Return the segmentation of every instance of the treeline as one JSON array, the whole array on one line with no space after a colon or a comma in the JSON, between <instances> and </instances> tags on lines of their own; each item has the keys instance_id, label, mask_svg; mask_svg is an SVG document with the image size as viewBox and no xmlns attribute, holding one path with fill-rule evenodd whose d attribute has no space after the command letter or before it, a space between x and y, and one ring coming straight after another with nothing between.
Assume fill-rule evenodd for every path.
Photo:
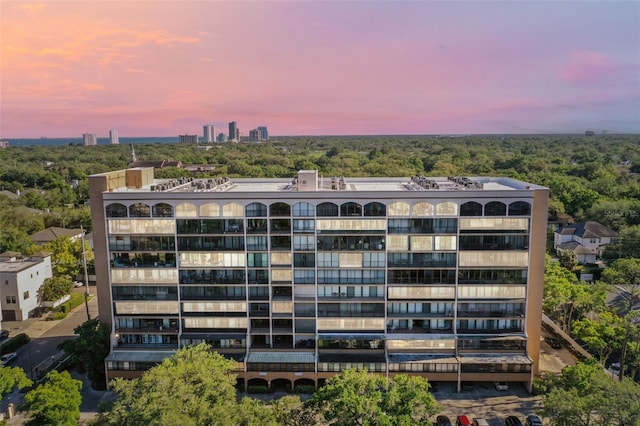
<instances>
[{"instance_id":1,"label":"treeline","mask_svg":"<svg viewBox=\"0 0 640 426\"><path fill-rule=\"evenodd\" d=\"M596 136L562 135L498 135L494 136L346 136L324 137L279 137L265 143L252 143L209 145L163 144L135 144L137 160L178 160L187 165L214 165L213 171L196 174L201 177L292 177L300 169L317 169L323 176L446 176L457 175L472 176L491 175L512 177L549 187L551 191L550 215L569 214L578 220L589 219L596 220L618 231L627 226L640 224L640 186L635 172L640 170L640 135L604 135ZM0 189L22 194L17 198L7 193L0 194L0 225L12 227L12 222L6 223L1 218L10 209L9 216L15 216L13 209L24 207L49 211L28 228L52 226L90 226L86 205L88 196L87 177L92 174L127 168L131 147L127 145L75 146L31 146L0 149ZM189 171L178 168L167 168L157 171L156 176L165 178L194 175Z\"/></svg>"}]
</instances>

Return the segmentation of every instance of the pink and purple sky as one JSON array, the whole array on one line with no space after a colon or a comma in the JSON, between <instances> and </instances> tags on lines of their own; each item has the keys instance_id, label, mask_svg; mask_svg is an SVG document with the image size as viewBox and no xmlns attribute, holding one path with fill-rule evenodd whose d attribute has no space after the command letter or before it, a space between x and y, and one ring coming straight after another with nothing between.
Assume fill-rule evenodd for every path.
<instances>
[{"instance_id":1,"label":"pink and purple sky","mask_svg":"<svg viewBox=\"0 0 640 426\"><path fill-rule=\"evenodd\" d=\"M265 124L272 135L536 133L582 133L587 130L640 134L640 1L108 1L49 1L43 2L0 0L0 138L77 137L89 132L105 138L109 129L117 129L121 137L202 134L202 124L214 124L217 132L227 132L227 122L235 120L245 137L251 129Z\"/></svg>"}]
</instances>

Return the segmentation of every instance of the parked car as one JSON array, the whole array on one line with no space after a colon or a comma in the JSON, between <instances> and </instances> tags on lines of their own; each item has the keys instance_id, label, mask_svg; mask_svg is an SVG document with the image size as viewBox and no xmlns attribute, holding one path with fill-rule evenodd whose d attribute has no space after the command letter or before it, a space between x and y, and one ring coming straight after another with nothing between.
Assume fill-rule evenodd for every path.
<instances>
[{"instance_id":1,"label":"parked car","mask_svg":"<svg viewBox=\"0 0 640 426\"><path fill-rule=\"evenodd\" d=\"M474 382L462 382L462 390L465 391L470 391L474 390L475 386Z\"/></svg>"},{"instance_id":2,"label":"parked car","mask_svg":"<svg viewBox=\"0 0 640 426\"><path fill-rule=\"evenodd\" d=\"M4 330L0 330L0 340L3 340L9 337L9 332L10 331L2 329Z\"/></svg>"},{"instance_id":3,"label":"parked car","mask_svg":"<svg viewBox=\"0 0 640 426\"><path fill-rule=\"evenodd\" d=\"M554 337L546 337L545 340L552 348L557 349L561 349L562 347L560 340Z\"/></svg>"},{"instance_id":4,"label":"parked car","mask_svg":"<svg viewBox=\"0 0 640 426\"><path fill-rule=\"evenodd\" d=\"M0 357L0 360L2 364L2 366L5 366L13 362L17 357L17 353L15 352L11 352L6 354L5 354Z\"/></svg>"},{"instance_id":5,"label":"parked car","mask_svg":"<svg viewBox=\"0 0 640 426\"><path fill-rule=\"evenodd\" d=\"M80 287L85 286L83 285L85 284L80 281L74 281L73 284L73 286L77 288Z\"/></svg>"},{"instance_id":6,"label":"parked car","mask_svg":"<svg viewBox=\"0 0 640 426\"><path fill-rule=\"evenodd\" d=\"M518 417L514 416L508 416L505 421L505 426L523 426L521 421L520 421Z\"/></svg>"},{"instance_id":7,"label":"parked car","mask_svg":"<svg viewBox=\"0 0 640 426\"><path fill-rule=\"evenodd\" d=\"M473 426L489 426L489 423L484 419L478 418L474 418L472 425Z\"/></svg>"},{"instance_id":8,"label":"parked car","mask_svg":"<svg viewBox=\"0 0 640 426\"><path fill-rule=\"evenodd\" d=\"M494 382L494 386L496 390L500 391L504 391L509 390L509 385L505 382Z\"/></svg>"},{"instance_id":9,"label":"parked car","mask_svg":"<svg viewBox=\"0 0 640 426\"><path fill-rule=\"evenodd\" d=\"M450 420L447 416L443 415L439 415L436 419L436 425L439 426L452 426L452 424Z\"/></svg>"},{"instance_id":10,"label":"parked car","mask_svg":"<svg viewBox=\"0 0 640 426\"><path fill-rule=\"evenodd\" d=\"M525 426L543 426L543 424L541 420L538 416L534 415L528 415L525 422Z\"/></svg>"},{"instance_id":11,"label":"parked car","mask_svg":"<svg viewBox=\"0 0 640 426\"><path fill-rule=\"evenodd\" d=\"M461 415L456 417L456 426L471 426L471 422L467 416L465 415Z\"/></svg>"}]
</instances>

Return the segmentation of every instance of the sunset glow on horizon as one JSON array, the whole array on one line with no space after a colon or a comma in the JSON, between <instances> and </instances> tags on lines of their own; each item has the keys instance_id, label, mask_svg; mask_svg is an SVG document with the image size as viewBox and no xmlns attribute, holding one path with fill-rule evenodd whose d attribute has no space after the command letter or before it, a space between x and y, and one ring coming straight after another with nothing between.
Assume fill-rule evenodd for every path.
<instances>
[{"instance_id":1,"label":"sunset glow on horizon","mask_svg":"<svg viewBox=\"0 0 640 426\"><path fill-rule=\"evenodd\" d=\"M40 2L1 0L0 5L0 138L77 137L89 132L105 138L110 129L117 129L121 137L162 136L202 133L202 125L211 124L226 134L228 121L236 121L244 136L256 126L268 126L270 135L581 133L587 130L640 134L640 1L545 2L541 1L496 2L374 1L58 1Z\"/></svg>"}]
</instances>

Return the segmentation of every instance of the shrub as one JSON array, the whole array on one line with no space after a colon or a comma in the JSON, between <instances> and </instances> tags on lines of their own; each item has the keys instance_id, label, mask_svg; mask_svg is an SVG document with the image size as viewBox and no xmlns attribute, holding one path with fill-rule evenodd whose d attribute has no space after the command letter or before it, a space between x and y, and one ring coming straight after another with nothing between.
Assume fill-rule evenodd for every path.
<instances>
[{"instance_id":1,"label":"shrub","mask_svg":"<svg viewBox=\"0 0 640 426\"><path fill-rule=\"evenodd\" d=\"M307 385L296 385L294 389L295 393L309 394L313 394L316 390L315 386L306 384Z\"/></svg>"},{"instance_id":2,"label":"shrub","mask_svg":"<svg viewBox=\"0 0 640 426\"><path fill-rule=\"evenodd\" d=\"M30 337L23 333L21 333L9 339L0 345L0 353L3 354L16 351L17 349L26 344L30 341Z\"/></svg>"},{"instance_id":3,"label":"shrub","mask_svg":"<svg viewBox=\"0 0 640 426\"><path fill-rule=\"evenodd\" d=\"M64 319L67 315L67 313L65 312L55 312L50 316L51 320L59 320Z\"/></svg>"},{"instance_id":4,"label":"shrub","mask_svg":"<svg viewBox=\"0 0 640 426\"><path fill-rule=\"evenodd\" d=\"M261 385L252 385L247 387L247 393L254 394L261 394L272 393L272 392L267 386Z\"/></svg>"}]
</instances>

